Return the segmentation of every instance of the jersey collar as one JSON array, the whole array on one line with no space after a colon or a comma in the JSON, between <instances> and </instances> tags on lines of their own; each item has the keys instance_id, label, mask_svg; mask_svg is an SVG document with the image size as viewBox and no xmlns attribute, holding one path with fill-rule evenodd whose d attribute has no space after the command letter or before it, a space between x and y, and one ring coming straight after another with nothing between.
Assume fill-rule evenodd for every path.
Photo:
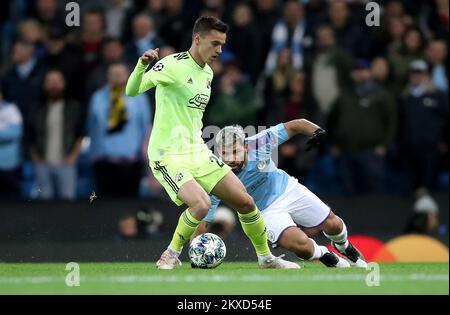
<instances>
[{"instance_id":1,"label":"jersey collar","mask_svg":"<svg viewBox=\"0 0 450 315\"><path fill-rule=\"evenodd\" d=\"M205 65L203 67L198 64L193 57L189 51L189 50L187 51L189 58L190 56L189 60L190 58L191 63L195 64L195 66L202 70L205 69L206 65L206 62Z\"/></svg>"}]
</instances>

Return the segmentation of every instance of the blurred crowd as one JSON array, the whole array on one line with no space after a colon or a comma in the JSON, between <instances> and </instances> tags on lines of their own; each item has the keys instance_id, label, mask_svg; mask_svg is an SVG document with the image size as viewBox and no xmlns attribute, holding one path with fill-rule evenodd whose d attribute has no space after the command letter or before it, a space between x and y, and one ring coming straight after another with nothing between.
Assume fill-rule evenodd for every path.
<instances>
[{"instance_id":1,"label":"blurred crowd","mask_svg":"<svg viewBox=\"0 0 450 315\"><path fill-rule=\"evenodd\" d=\"M211 99L204 116L204 125L224 126L230 124L268 126L296 118L305 118L320 124L328 133L328 140L315 152L304 152L306 137L293 138L279 148L279 166L298 178L317 194L370 194L374 193L411 194L418 191L448 191L448 54L449 0L375 1L381 7L380 26L367 26L366 1L360 0L262 0L240 1L210 0L108 0L78 1L81 11L80 26L66 26L66 1L48 0L0 1L0 198L74 199L89 196L94 190L98 196L132 197L164 196L161 186L154 179L147 165L146 151L154 109L154 90L134 98L124 95L126 82L140 55L146 50L160 47L160 58L190 48L192 24L199 15L215 15L231 26L221 58L212 65L215 74Z\"/></svg>"}]
</instances>

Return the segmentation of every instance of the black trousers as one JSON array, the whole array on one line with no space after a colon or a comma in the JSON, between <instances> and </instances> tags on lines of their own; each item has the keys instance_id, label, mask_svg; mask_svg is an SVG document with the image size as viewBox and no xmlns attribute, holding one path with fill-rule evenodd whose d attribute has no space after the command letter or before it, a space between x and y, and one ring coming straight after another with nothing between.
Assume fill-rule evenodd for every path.
<instances>
[{"instance_id":1,"label":"black trousers","mask_svg":"<svg viewBox=\"0 0 450 315\"><path fill-rule=\"evenodd\" d=\"M0 199L10 199L8 200L15 199L20 199L21 195L21 168L10 170L0 170Z\"/></svg>"},{"instance_id":2,"label":"black trousers","mask_svg":"<svg viewBox=\"0 0 450 315\"><path fill-rule=\"evenodd\" d=\"M96 194L100 197L138 197L140 180L141 180L141 167L142 165L140 161L132 162L125 161L121 162L113 162L106 160L103 160L94 162L94 171L96 186Z\"/></svg>"}]
</instances>

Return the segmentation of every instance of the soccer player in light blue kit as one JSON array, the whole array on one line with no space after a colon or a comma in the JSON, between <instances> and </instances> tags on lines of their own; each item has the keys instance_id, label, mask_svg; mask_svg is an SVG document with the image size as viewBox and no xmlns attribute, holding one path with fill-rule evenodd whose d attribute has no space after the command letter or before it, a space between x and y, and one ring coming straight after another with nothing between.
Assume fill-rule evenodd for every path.
<instances>
[{"instance_id":1,"label":"soccer player in light blue kit","mask_svg":"<svg viewBox=\"0 0 450 315\"><path fill-rule=\"evenodd\" d=\"M307 151L318 144L327 133L314 123L304 119L298 119L283 123L247 138L241 126L227 126L218 133L216 140L222 160L229 165L242 182L262 213L266 225L268 238L274 247L279 246L292 252L302 259L307 260L319 260L328 267L346 268L351 265L364 268L368 265L359 251L348 241L346 226L342 219L335 215L328 206L296 179L277 167L271 157L273 150L290 138L298 134L310 135ZM303 231L304 229L309 235L321 230L332 244L348 261L336 255L324 246L320 246ZM217 197L211 196L212 203L208 213L199 226L197 234L204 233L212 220L220 201Z\"/></svg>"}]
</instances>

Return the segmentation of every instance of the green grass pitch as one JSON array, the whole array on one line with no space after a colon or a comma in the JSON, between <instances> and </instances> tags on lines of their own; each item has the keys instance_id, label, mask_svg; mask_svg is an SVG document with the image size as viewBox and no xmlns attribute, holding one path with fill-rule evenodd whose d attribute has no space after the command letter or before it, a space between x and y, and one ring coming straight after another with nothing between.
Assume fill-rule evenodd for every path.
<instances>
[{"instance_id":1,"label":"green grass pitch","mask_svg":"<svg viewBox=\"0 0 450 315\"><path fill-rule=\"evenodd\" d=\"M80 286L67 287L65 280L69 272L65 270L66 263L0 263L0 294L152 294L175 295L181 294L208 295L228 294L233 295L270 295L285 294L290 295L325 294L449 294L449 263L387 263L379 265L380 276L379 286L367 286L366 279L377 280L369 270L353 268L347 269L329 269L318 263L301 262L302 268L298 270L277 270L259 269L255 262L225 262L214 270L193 269L186 263L180 268L169 271L156 269L154 263L80 263Z\"/></svg>"}]
</instances>

